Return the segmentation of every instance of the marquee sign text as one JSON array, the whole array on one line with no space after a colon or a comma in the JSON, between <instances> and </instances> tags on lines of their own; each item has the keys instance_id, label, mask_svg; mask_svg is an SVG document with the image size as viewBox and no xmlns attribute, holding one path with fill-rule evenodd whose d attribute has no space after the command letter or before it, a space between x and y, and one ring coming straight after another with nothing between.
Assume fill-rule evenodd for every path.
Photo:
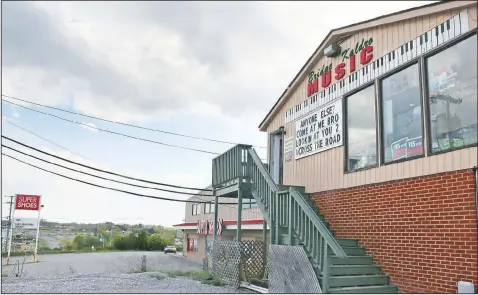
<instances>
[{"instance_id":1,"label":"marquee sign text","mask_svg":"<svg viewBox=\"0 0 478 295\"><path fill-rule=\"evenodd\" d=\"M325 106L310 114L302 119L296 121L295 154L295 160L336 147L341 146L343 142L343 131L342 124L343 120L342 103L341 99L333 103Z\"/></svg>"}]
</instances>

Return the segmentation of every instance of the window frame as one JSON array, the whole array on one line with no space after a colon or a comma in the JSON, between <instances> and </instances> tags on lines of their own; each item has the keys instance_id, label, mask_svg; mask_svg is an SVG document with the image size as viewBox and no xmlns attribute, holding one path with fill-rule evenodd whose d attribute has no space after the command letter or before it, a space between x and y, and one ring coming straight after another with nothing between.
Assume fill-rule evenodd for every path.
<instances>
[{"instance_id":1,"label":"window frame","mask_svg":"<svg viewBox=\"0 0 478 295\"><path fill-rule=\"evenodd\" d=\"M392 164L400 163L413 160L422 158L426 156L426 140L428 143L428 134L426 134L424 126L425 122L425 112L423 104L423 85L422 80L423 70L421 66L420 58L417 57L409 61L386 74L376 80L378 85L377 97L377 101L379 101L379 114L380 120L379 124L380 138L381 143L380 148L380 166L384 166ZM421 125L422 139L423 151L422 155L418 155L410 157L399 159L393 161L385 162L385 141L382 133L383 131L384 118L383 117L383 105L382 101L383 93L382 84L383 80L392 76L406 69L415 65L416 64L418 68L419 87L421 114Z\"/></svg>"},{"instance_id":2,"label":"window frame","mask_svg":"<svg viewBox=\"0 0 478 295\"><path fill-rule=\"evenodd\" d=\"M214 211L215 203L211 202L207 202L209 203L204 203L204 214L210 214L214 213ZM205 210L208 209L209 209L209 211Z\"/></svg>"},{"instance_id":3,"label":"window frame","mask_svg":"<svg viewBox=\"0 0 478 295\"><path fill-rule=\"evenodd\" d=\"M375 79L350 92L343 96L342 100L343 100L342 108L343 116L343 120L344 152L344 174L347 174L371 169L379 167L380 162L379 147L379 126L377 110L377 94L376 83L377 79ZM376 147L377 163L366 167L356 169L348 170L348 163L349 147L348 143L349 133L348 110L348 99L352 96L369 87L372 86L374 91L374 106L375 126L376 134L375 138L376 140Z\"/></svg>"},{"instance_id":4,"label":"window frame","mask_svg":"<svg viewBox=\"0 0 478 295\"><path fill-rule=\"evenodd\" d=\"M192 204L192 216L200 215L201 213L200 203L194 203L196 204Z\"/></svg>"},{"instance_id":5,"label":"window frame","mask_svg":"<svg viewBox=\"0 0 478 295\"><path fill-rule=\"evenodd\" d=\"M444 46L439 47L432 50L423 55L422 54L423 64L423 74L425 78L424 81L424 87L423 91L426 102L425 106L426 108L426 120L427 142L426 147L428 156L438 155L463 149L470 148L478 146L478 142L474 144L465 145L460 147L455 147L451 149L444 150L433 152L432 144L431 127L431 121L429 101L429 96L430 90L429 90L428 67L428 59L439 54L444 51L451 48L456 45L476 35L478 40L477 32L478 28L475 28L453 40Z\"/></svg>"}]
</instances>

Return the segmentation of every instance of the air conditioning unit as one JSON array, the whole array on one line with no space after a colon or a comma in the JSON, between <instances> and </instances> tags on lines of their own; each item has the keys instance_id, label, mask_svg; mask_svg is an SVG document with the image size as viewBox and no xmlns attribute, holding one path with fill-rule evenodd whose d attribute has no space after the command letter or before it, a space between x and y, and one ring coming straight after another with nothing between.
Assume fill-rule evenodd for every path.
<instances>
[{"instance_id":1,"label":"air conditioning unit","mask_svg":"<svg viewBox=\"0 0 478 295\"><path fill-rule=\"evenodd\" d=\"M458 292L457 290L458 295L459 294L474 294L475 292L475 288L474 284L470 282L461 281L457 283Z\"/></svg>"}]
</instances>

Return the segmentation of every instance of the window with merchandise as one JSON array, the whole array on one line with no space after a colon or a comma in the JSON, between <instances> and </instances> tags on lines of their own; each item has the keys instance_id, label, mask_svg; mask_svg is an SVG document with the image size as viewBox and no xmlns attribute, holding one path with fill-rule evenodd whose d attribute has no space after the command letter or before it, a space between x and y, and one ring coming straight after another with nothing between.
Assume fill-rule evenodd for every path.
<instances>
[{"instance_id":1,"label":"window with merchandise","mask_svg":"<svg viewBox=\"0 0 478 295\"><path fill-rule=\"evenodd\" d=\"M381 90L382 120L383 162L387 163L399 160L424 155L423 140L421 94L419 68L418 63L416 63L386 78L381 81Z\"/></svg>"},{"instance_id":2,"label":"window with merchandise","mask_svg":"<svg viewBox=\"0 0 478 295\"><path fill-rule=\"evenodd\" d=\"M431 153L437 153L474 145L478 143L477 128L477 110L478 106L477 99L477 36L476 34L426 59L428 87L428 98Z\"/></svg>"}]
</instances>

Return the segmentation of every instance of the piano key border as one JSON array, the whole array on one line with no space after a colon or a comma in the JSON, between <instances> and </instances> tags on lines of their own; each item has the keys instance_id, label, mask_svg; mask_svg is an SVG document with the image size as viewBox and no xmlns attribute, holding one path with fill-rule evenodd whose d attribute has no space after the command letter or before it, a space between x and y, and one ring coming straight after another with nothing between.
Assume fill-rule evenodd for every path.
<instances>
[{"instance_id":1,"label":"piano key border","mask_svg":"<svg viewBox=\"0 0 478 295\"><path fill-rule=\"evenodd\" d=\"M415 38L376 59L371 63L352 73L326 88L309 97L304 101L291 108L285 112L285 124L292 122L328 103L347 94L364 85L383 76L398 67L427 53L433 49L440 47L469 31L468 10L464 9L459 13L455 15Z\"/></svg>"}]
</instances>

